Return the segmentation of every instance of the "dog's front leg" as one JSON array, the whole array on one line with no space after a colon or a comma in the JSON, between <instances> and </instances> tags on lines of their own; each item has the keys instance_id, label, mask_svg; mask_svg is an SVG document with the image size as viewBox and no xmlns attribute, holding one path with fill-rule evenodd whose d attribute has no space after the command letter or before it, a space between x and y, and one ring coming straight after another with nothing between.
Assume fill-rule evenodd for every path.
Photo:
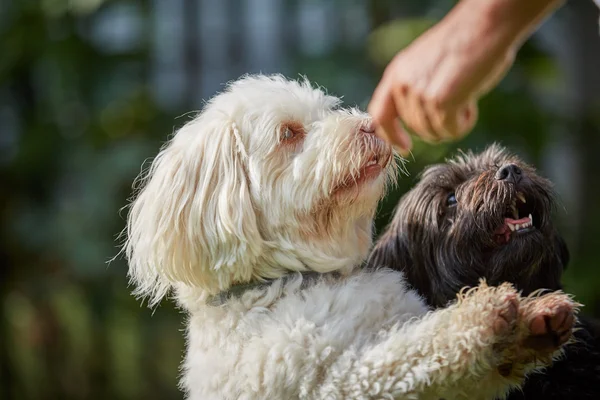
<instances>
[{"instance_id":1,"label":"dog's front leg","mask_svg":"<svg viewBox=\"0 0 600 400\"><path fill-rule=\"evenodd\" d=\"M469 292L455 304L445 309L430 313L422 318L407 323L384 333L370 344L362 347L345 351L324 373L323 383L315 392L314 398L340 398L367 399L391 398L398 399L488 399L504 395L512 385L519 384L519 380L501 374L497 368L503 363L503 349L515 343L519 316L519 296L510 285L493 288L482 285L475 291Z\"/></svg>"}]
</instances>

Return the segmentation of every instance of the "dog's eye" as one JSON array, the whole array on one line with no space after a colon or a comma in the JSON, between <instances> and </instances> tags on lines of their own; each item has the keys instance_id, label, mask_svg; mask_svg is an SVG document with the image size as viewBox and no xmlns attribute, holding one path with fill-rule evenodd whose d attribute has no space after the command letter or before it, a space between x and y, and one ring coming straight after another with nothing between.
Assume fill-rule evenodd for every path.
<instances>
[{"instance_id":1,"label":"dog's eye","mask_svg":"<svg viewBox=\"0 0 600 400\"><path fill-rule=\"evenodd\" d=\"M281 127L281 141L285 142L289 142L301 137L305 134L303 124L294 121L290 121L285 123Z\"/></svg>"},{"instance_id":2,"label":"dog's eye","mask_svg":"<svg viewBox=\"0 0 600 400\"><path fill-rule=\"evenodd\" d=\"M290 128L286 128L283 135L282 139L284 140L288 140L292 138L294 135Z\"/></svg>"},{"instance_id":3,"label":"dog's eye","mask_svg":"<svg viewBox=\"0 0 600 400\"><path fill-rule=\"evenodd\" d=\"M447 197L447 206L449 206L449 207L457 205L457 200L455 194L456 193L450 193Z\"/></svg>"}]
</instances>

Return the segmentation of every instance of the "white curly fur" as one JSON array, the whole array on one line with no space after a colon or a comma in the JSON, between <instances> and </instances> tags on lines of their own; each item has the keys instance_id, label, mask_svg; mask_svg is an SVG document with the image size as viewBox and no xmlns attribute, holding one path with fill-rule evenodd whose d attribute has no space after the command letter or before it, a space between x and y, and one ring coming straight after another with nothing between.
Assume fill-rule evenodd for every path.
<instances>
[{"instance_id":1,"label":"white curly fur","mask_svg":"<svg viewBox=\"0 0 600 400\"><path fill-rule=\"evenodd\" d=\"M420 298L406 287L402 274L387 270L363 272L358 268L371 248L374 212L387 184L396 177L391 148L369 133L369 116L355 109L339 109L340 100L305 82L289 81L280 76L246 76L230 85L206 104L202 113L178 131L162 149L141 181L141 189L130 208L125 249L137 295L148 297L153 306L171 290L188 314L188 340L182 385L189 399L266 399L487 398L503 394L523 376L501 377L496 368L517 345L517 295L511 287L482 288L449 308L429 314ZM324 275L315 285L301 286L302 275L249 291L217 307L206 303L209 297L239 283L278 278L297 270L323 273L338 271L341 276ZM371 168L366 180L366 163L376 154L381 170ZM286 127L291 125L294 137L285 137Z\"/></svg>"}]
</instances>

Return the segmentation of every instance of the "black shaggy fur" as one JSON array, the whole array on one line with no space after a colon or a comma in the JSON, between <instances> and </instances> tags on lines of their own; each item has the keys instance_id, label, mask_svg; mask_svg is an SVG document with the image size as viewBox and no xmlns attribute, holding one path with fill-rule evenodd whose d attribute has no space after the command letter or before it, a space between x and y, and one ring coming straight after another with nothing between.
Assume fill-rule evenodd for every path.
<instances>
[{"instance_id":1,"label":"black shaggy fur","mask_svg":"<svg viewBox=\"0 0 600 400\"><path fill-rule=\"evenodd\" d=\"M569 258L567 246L553 225L551 218L555 202L551 183L537 174L534 169L498 145L493 145L481 154L466 153L444 164L432 166L424 171L418 184L401 199L391 224L376 245L367 264L374 266L386 266L404 271L410 284L434 307L441 307L456 298L456 294L465 286L476 286L480 278L486 278L489 284L495 285L506 281L511 282L526 295L538 289L562 289L561 276L567 265ZM513 392L509 399L600 399L600 327L597 322L581 316L574 336L578 343L567 345L565 358L556 362L543 373L529 376L522 392ZM512 207L517 203L519 218L532 214L534 228L522 233L512 233L507 241L505 235L501 234L505 216L512 218ZM511 164L517 167L518 179L502 179L501 168ZM525 196L525 204L518 199Z\"/></svg>"}]
</instances>

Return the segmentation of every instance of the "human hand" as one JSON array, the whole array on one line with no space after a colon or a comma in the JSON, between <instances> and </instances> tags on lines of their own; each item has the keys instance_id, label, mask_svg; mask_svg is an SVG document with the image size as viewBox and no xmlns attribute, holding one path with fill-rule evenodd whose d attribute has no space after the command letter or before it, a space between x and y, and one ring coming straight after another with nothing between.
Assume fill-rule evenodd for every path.
<instances>
[{"instance_id":1,"label":"human hand","mask_svg":"<svg viewBox=\"0 0 600 400\"><path fill-rule=\"evenodd\" d=\"M403 50L389 63L368 107L376 125L378 135L391 142L405 152L411 148L411 138L399 123L398 118L416 135L429 142L437 142L456 139L465 136L477 122L477 100L499 82L513 63L517 47L501 29L497 29L482 9L476 6L482 2L472 2L465 8L460 3L441 21Z\"/></svg>"}]
</instances>

